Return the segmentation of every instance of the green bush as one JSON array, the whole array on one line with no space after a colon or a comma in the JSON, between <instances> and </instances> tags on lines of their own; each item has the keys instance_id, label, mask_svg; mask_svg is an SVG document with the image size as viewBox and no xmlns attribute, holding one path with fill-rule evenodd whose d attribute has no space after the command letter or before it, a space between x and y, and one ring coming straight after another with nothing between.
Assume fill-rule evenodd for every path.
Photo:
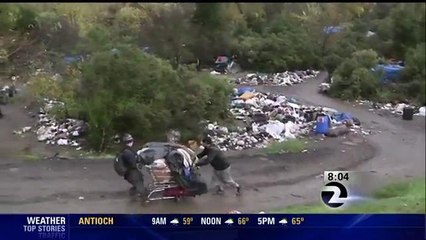
<instances>
[{"instance_id":1,"label":"green bush","mask_svg":"<svg viewBox=\"0 0 426 240\"><path fill-rule=\"evenodd\" d=\"M46 11L39 14L36 19L37 33L47 49L57 51L64 54L70 54L74 50L78 43L80 39L79 34L79 26L72 22L64 16L57 15L59 14L55 12Z\"/></svg>"},{"instance_id":2,"label":"green bush","mask_svg":"<svg viewBox=\"0 0 426 240\"><path fill-rule=\"evenodd\" d=\"M0 64L6 64L8 61L8 53L6 49L0 48Z\"/></svg>"},{"instance_id":3,"label":"green bush","mask_svg":"<svg viewBox=\"0 0 426 240\"><path fill-rule=\"evenodd\" d=\"M372 50L361 50L363 51L358 51L353 54L351 59L346 60L337 68L333 74L333 83L330 89L330 93L332 96L350 100L351 99L356 99L360 98L367 99L374 97L376 97L379 89L379 75L371 71L371 68L377 64L378 58L377 54Z\"/></svg>"},{"instance_id":4,"label":"green bush","mask_svg":"<svg viewBox=\"0 0 426 240\"><path fill-rule=\"evenodd\" d=\"M403 72L402 77L402 82L406 84L403 85L403 89L406 95L415 100L420 104L425 105L425 94L426 73L425 66L426 62L425 57L425 42L419 44L413 49L409 49L406 55L406 66Z\"/></svg>"},{"instance_id":5,"label":"green bush","mask_svg":"<svg viewBox=\"0 0 426 240\"><path fill-rule=\"evenodd\" d=\"M275 142L269 145L265 150L266 154L271 154L292 153L299 153L307 149L309 145L306 143L301 139L291 139L286 141L280 142Z\"/></svg>"},{"instance_id":6,"label":"green bush","mask_svg":"<svg viewBox=\"0 0 426 240\"><path fill-rule=\"evenodd\" d=\"M224 117L219 113L226 112L230 90L226 84L208 75L197 76L185 69L175 70L165 61L144 53L136 48L125 46L119 46L117 52L105 51L94 54L89 62L84 65L82 76L82 85L78 95L81 107L88 119L90 131L89 142L96 150L103 150L108 146L108 141L114 134L128 132L145 141L163 139L168 129L173 128L195 134L200 130L199 121L206 119L216 120Z\"/></svg>"},{"instance_id":7,"label":"green bush","mask_svg":"<svg viewBox=\"0 0 426 240\"><path fill-rule=\"evenodd\" d=\"M25 6L20 6L19 9L18 17L16 21L16 29L21 31L25 31L29 29L34 28L36 24L37 13L32 9Z\"/></svg>"}]
</instances>

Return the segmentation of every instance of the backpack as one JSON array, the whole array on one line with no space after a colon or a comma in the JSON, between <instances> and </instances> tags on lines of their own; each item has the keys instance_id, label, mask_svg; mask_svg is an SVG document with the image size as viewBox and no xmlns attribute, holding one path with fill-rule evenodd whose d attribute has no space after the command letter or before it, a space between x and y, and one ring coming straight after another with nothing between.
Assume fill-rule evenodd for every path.
<instances>
[{"instance_id":1,"label":"backpack","mask_svg":"<svg viewBox=\"0 0 426 240\"><path fill-rule=\"evenodd\" d=\"M115 159L114 160L114 169L119 176L124 176L127 170L127 168L121 156L121 152L117 154Z\"/></svg>"}]
</instances>

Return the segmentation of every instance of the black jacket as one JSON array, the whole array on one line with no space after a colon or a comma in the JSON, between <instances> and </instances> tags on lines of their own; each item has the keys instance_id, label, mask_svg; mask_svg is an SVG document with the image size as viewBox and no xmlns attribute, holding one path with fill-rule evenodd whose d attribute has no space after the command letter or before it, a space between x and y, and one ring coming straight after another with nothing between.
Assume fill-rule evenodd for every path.
<instances>
[{"instance_id":1,"label":"black jacket","mask_svg":"<svg viewBox=\"0 0 426 240\"><path fill-rule=\"evenodd\" d=\"M222 151L215 147L210 147L212 148L205 148L201 153L197 155L199 159L204 158L202 157L207 156L206 160L198 162L197 165L200 166L210 163L213 168L218 171L221 171L227 169L230 165L230 164L226 159Z\"/></svg>"},{"instance_id":2,"label":"black jacket","mask_svg":"<svg viewBox=\"0 0 426 240\"><path fill-rule=\"evenodd\" d=\"M137 153L130 148L131 147L126 146L122 151L120 156L128 170L130 170L137 169L138 157Z\"/></svg>"}]
</instances>

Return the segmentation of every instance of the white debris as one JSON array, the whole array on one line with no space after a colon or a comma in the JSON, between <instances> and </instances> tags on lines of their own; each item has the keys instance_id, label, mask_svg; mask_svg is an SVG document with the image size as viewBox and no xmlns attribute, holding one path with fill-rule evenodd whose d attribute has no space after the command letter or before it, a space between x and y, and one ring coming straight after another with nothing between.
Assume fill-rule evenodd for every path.
<instances>
[{"instance_id":1,"label":"white debris","mask_svg":"<svg viewBox=\"0 0 426 240\"><path fill-rule=\"evenodd\" d=\"M69 144L67 139L60 139L57 141L57 145L61 146L65 146Z\"/></svg>"},{"instance_id":2,"label":"white debris","mask_svg":"<svg viewBox=\"0 0 426 240\"><path fill-rule=\"evenodd\" d=\"M407 105L403 103L399 103L401 104L397 104L397 105L394 111L396 112L394 113L402 114L403 112L403 110L406 106L407 108Z\"/></svg>"},{"instance_id":3,"label":"white debris","mask_svg":"<svg viewBox=\"0 0 426 240\"><path fill-rule=\"evenodd\" d=\"M424 106L422 107L420 107L418 115L421 116L426 116L426 107Z\"/></svg>"},{"instance_id":4,"label":"white debris","mask_svg":"<svg viewBox=\"0 0 426 240\"><path fill-rule=\"evenodd\" d=\"M235 96L231 102L231 107L230 111L237 120L241 120L242 126L231 129L220 126L216 123L206 123L206 134L210 136L218 147L222 150L240 150L252 148L263 148L269 145L270 141L284 141L288 139L293 139L308 134L312 131L316 121L316 116L320 113L329 115L333 125L338 125L343 123L338 117L338 111L335 109L324 107L305 106L293 98L284 96L258 92L253 95L248 94L244 99L240 97L241 91L235 89ZM351 127L351 131L358 133L362 129L355 124Z\"/></svg>"},{"instance_id":5,"label":"white debris","mask_svg":"<svg viewBox=\"0 0 426 240\"><path fill-rule=\"evenodd\" d=\"M331 85L330 83L321 83L319 87L320 91L323 92L327 92L329 89L330 91Z\"/></svg>"},{"instance_id":6,"label":"white debris","mask_svg":"<svg viewBox=\"0 0 426 240\"><path fill-rule=\"evenodd\" d=\"M285 129L285 124L279 121L270 121L267 125L263 126L265 127L265 132L266 132L270 135L275 139L277 140L281 139L281 134Z\"/></svg>"},{"instance_id":7,"label":"white debris","mask_svg":"<svg viewBox=\"0 0 426 240\"><path fill-rule=\"evenodd\" d=\"M293 139L296 138L296 135L295 135L297 131L297 125L291 121L290 121L285 124L285 137L289 139Z\"/></svg>"},{"instance_id":8,"label":"white debris","mask_svg":"<svg viewBox=\"0 0 426 240\"><path fill-rule=\"evenodd\" d=\"M254 73L248 74L244 77L236 79L233 82L237 84L260 85L288 86L295 84L301 83L308 79L316 77L319 73L319 71L308 70L304 71L289 72L287 71L282 73L266 74L256 74Z\"/></svg>"},{"instance_id":9,"label":"white debris","mask_svg":"<svg viewBox=\"0 0 426 240\"><path fill-rule=\"evenodd\" d=\"M46 99L45 104L40 110L38 116L38 123L35 132L37 136L38 141L53 145L68 146L78 147L79 145L78 141L80 137L82 137L87 130L87 124L83 121L78 120L74 119L66 119L61 121L57 121L55 117L49 114L52 109L56 107L60 107L64 106L64 103L56 101ZM28 131L33 128L26 127L25 130Z\"/></svg>"},{"instance_id":10,"label":"white debris","mask_svg":"<svg viewBox=\"0 0 426 240\"><path fill-rule=\"evenodd\" d=\"M419 111L413 115L422 116L426 116L425 115L425 107L421 107L419 108L413 105L405 103L378 103L366 100L357 100L356 102L360 105L364 105L371 106L368 110L372 112L376 110L384 110L390 113L397 115L402 115L404 110L404 108L412 108ZM423 115L422 115L422 111L423 111Z\"/></svg>"}]
</instances>

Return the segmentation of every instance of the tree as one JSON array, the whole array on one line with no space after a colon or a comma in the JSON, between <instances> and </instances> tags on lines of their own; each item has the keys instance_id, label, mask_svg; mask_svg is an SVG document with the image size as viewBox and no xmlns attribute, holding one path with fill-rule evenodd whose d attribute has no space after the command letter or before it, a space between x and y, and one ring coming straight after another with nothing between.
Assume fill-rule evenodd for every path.
<instances>
[{"instance_id":1,"label":"tree","mask_svg":"<svg viewBox=\"0 0 426 240\"><path fill-rule=\"evenodd\" d=\"M19 6L19 11L18 16L16 22L16 26L17 30L24 32L26 31L34 28L36 24L36 20L37 16L36 12L32 9L26 6Z\"/></svg>"},{"instance_id":2,"label":"tree","mask_svg":"<svg viewBox=\"0 0 426 240\"><path fill-rule=\"evenodd\" d=\"M131 41L136 41L142 24L146 20L147 16L147 12L142 9L140 9L133 7L127 6L120 9L117 13L114 22L114 29L113 31L119 38L124 40L127 39Z\"/></svg>"},{"instance_id":3,"label":"tree","mask_svg":"<svg viewBox=\"0 0 426 240\"><path fill-rule=\"evenodd\" d=\"M368 99L376 96L379 88L379 76L375 73L371 71L371 68L375 66L378 60L377 53L372 50L363 50L352 53L352 58L346 60L337 68L333 74L334 80L330 90L331 96L347 99L357 99L359 98Z\"/></svg>"},{"instance_id":4,"label":"tree","mask_svg":"<svg viewBox=\"0 0 426 240\"><path fill-rule=\"evenodd\" d=\"M194 23L201 27L203 30L215 32L220 31L224 29L227 23L226 18L224 18L225 14L225 9L222 3L196 3L196 8L194 13L193 18Z\"/></svg>"},{"instance_id":5,"label":"tree","mask_svg":"<svg viewBox=\"0 0 426 240\"><path fill-rule=\"evenodd\" d=\"M405 94L411 98L416 100L420 104L425 105L426 85L426 78L425 67L426 63L425 58L425 42L417 45L416 48L409 49L406 54L405 68L403 72L402 79Z\"/></svg>"},{"instance_id":6,"label":"tree","mask_svg":"<svg viewBox=\"0 0 426 240\"><path fill-rule=\"evenodd\" d=\"M426 14L425 3L417 3L415 4L400 4L395 8L393 10L391 14L392 22L393 39L394 47L396 51L396 57L400 59L404 57L406 51L410 48L414 48L417 44L421 42L425 42L425 16Z\"/></svg>"},{"instance_id":7,"label":"tree","mask_svg":"<svg viewBox=\"0 0 426 240\"><path fill-rule=\"evenodd\" d=\"M140 41L143 45L148 46L153 49L153 52L158 56L168 60L176 67L183 62L195 62L195 58L190 50L191 47L196 36L196 31L192 29L191 23L187 16L188 16L191 10L183 8L179 6L175 6L168 8L159 10L149 16L149 20L145 22L141 27Z\"/></svg>"},{"instance_id":8,"label":"tree","mask_svg":"<svg viewBox=\"0 0 426 240\"><path fill-rule=\"evenodd\" d=\"M212 58L218 55L226 54L231 55L232 54L232 31L231 18L229 14L229 10L224 3L197 3L192 18L193 26L196 31L196 35L195 40L191 47L192 52L199 58L202 63L210 63Z\"/></svg>"},{"instance_id":9,"label":"tree","mask_svg":"<svg viewBox=\"0 0 426 240\"><path fill-rule=\"evenodd\" d=\"M42 41L45 45L47 49L52 50L58 51L62 53L68 54L72 52L77 45L79 40L79 29L77 25L69 21L67 18L59 16L58 14L54 12L49 11L40 13L37 18L37 35Z\"/></svg>"},{"instance_id":10,"label":"tree","mask_svg":"<svg viewBox=\"0 0 426 240\"><path fill-rule=\"evenodd\" d=\"M177 72L165 61L144 53L135 47L125 46L117 46L117 52L105 51L94 54L89 62L84 66L81 85L78 96L82 109L87 117L90 129L89 143L98 150L104 150L108 145L110 138L116 133L130 132L134 135L146 141L160 139L168 129L175 128L195 133L200 122L206 119L217 120L224 118L219 113L226 111L228 103L228 98L230 91L226 85L216 79L212 80L210 75L199 78L187 78L190 74Z\"/></svg>"}]
</instances>

